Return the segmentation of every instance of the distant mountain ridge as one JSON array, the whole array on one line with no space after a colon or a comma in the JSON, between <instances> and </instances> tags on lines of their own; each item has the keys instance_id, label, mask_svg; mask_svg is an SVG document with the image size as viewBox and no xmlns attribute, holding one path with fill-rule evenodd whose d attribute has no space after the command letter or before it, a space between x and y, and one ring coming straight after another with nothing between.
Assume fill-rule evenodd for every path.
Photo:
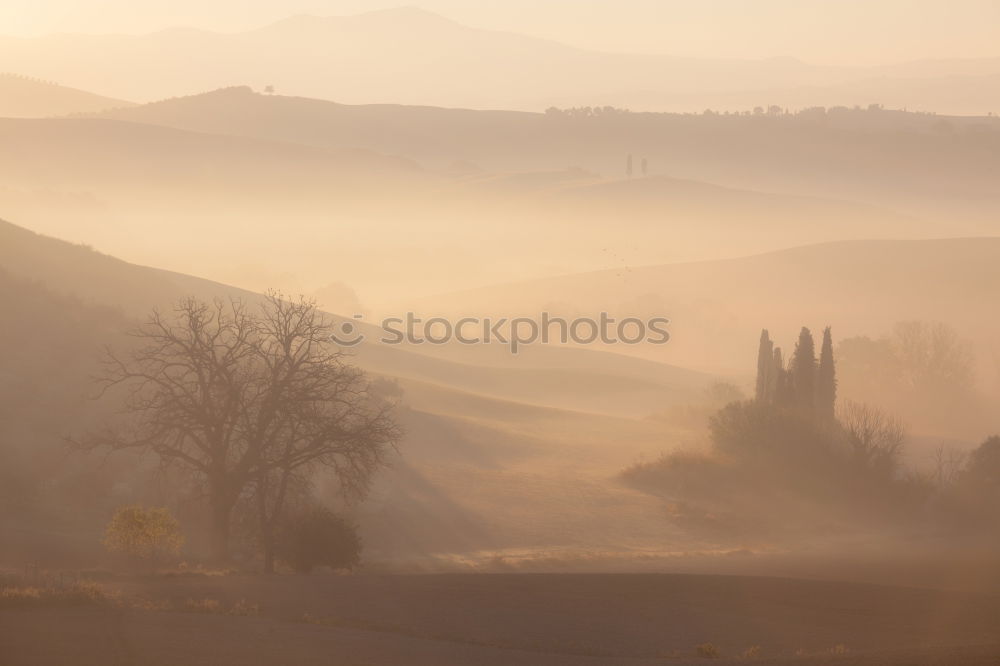
<instances>
[{"instance_id":1,"label":"distant mountain ridge","mask_svg":"<svg viewBox=\"0 0 1000 666\"><path fill-rule=\"evenodd\" d=\"M150 100L250 81L256 86L272 85L285 93L357 103L392 102L446 106L540 110L554 104L564 106L608 104L649 108L642 100L655 100L658 95L674 95L672 106L655 106L688 111L705 109L705 101L722 94L751 93L760 97L755 105L782 104L782 99L768 99L767 91L841 86L872 79L926 79L1000 74L1000 60L916 62L888 67L819 67L786 57L742 61L594 52L528 36L472 28L420 9L398 8L340 17L297 16L242 33L227 34L191 29L173 29L140 36L99 36L57 35L28 39L0 38L0 60L27 74L63 81L85 89L97 89L129 99ZM915 108L945 112L982 114L1000 107L1000 96L983 95L976 80L956 82L971 93L942 98L938 83L911 95ZM873 100L866 90L845 88L840 104L899 103L888 93ZM145 75L149 68L168 74L170 82ZM738 100L744 109L749 97Z\"/></svg>"}]
</instances>

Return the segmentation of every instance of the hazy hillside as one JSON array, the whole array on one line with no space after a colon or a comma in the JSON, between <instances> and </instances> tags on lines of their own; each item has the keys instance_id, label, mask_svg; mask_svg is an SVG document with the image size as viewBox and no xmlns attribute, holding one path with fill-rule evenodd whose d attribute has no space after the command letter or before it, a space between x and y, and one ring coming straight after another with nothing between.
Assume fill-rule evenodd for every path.
<instances>
[{"instance_id":1,"label":"hazy hillside","mask_svg":"<svg viewBox=\"0 0 1000 666\"><path fill-rule=\"evenodd\" d=\"M199 133L141 124L95 119L0 119L0 137L7 155L0 163L0 173L9 185L40 184L55 188L98 189L111 193L165 190L184 187L192 193L220 195L234 191L288 197L300 190L354 186L358 180L397 174L411 175L416 169L406 161L356 149L329 150L276 141Z\"/></svg>"},{"instance_id":2,"label":"hazy hillside","mask_svg":"<svg viewBox=\"0 0 1000 666\"><path fill-rule=\"evenodd\" d=\"M570 551L589 548L588 533L605 533L612 523L621 531L621 552L662 535L664 526L641 527L644 514L656 510L656 502L636 491L619 487L613 476L640 455L653 456L675 444L666 425L643 418L666 405L700 400L710 377L668 366L601 353L539 348L522 364L509 357L499 364L487 347L459 362L426 356L409 349L366 344L357 349L356 362L374 374L401 382L403 423L408 433L392 470L382 476L363 512L363 526L374 557L395 561L419 557L446 567L483 549L562 547ZM66 453L63 438L95 422L107 407L93 400L89 381L103 343L127 344L120 333L153 307L166 308L185 293L207 298L237 295L253 301L257 295L192 277L138 266L0 222L0 286L13 308L11 321L0 330L5 347L21 350L20 361L0 375L0 403L8 407L0 438L0 454L31 489L41 482L33 469ZM128 458L102 471L82 466L78 474L98 474L108 495L96 503L81 502L77 529L61 524L24 527L23 544L71 539L63 546L91 554L96 544L72 542L71 533L104 516L108 502L123 501L142 492L137 460ZM584 497L593 510L567 524L578 505L566 504L565 494ZM480 526L456 542L449 521L467 520ZM473 481L478 486L474 501L466 490ZM50 384L36 384L38 376L58 379ZM21 446L21 440L39 443L33 448ZM516 472L532 468L527 478ZM128 483L116 474L131 475Z\"/></svg>"},{"instance_id":3,"label":"hazy hillside","mask_svg":"<svg viewBox=\"0 0 1000 666\"><path fill-rule=\"evenodd\" d=\"M337 148L352 147L408 157L432 168L474 174L476 168L491 172L552 171L576 166L610 178L625 176L626 156L634 155L634 173L639 174L645 158L650 174L702 181L736 188L868 202L891 207L922 217L934 217L994 219L1000 200L996 177L1000 118L953 118L885 110L820 109L794 115L694 115L575 111L547 113L492 112L393 105L346 105L309 99L257 94L246 88L234 88L105 113L106 117L207 132L228 133Z\"/></svg>"},{"instance_id":4,"label":"hazy hillside","mask_svg":"<svg viewBox=\"0 0 1000 666\"><path fill-rule=\"evenodd\" d=\"M516 399L528 404L644 416L670 398L683 399L706 386L711 377L689 370L605 353L542 347L531 348L518 357L494 355L492 347L474 347L444 353L455 361L427 354L426 347L381 345L373 343L353 350L362 364L382 375L416 380L500 399ZM233 294L256 302L259 296L249 291L174 272L134 265L84 247L41 235L0 220L0 268L13 277L35 283L54 292L81 299L88 304L112 309L131 319L141 317L154 307L167 307L184 294L206 299ZM382 333L373 325L358 323L374 342Z\"/></svg>"},{"instance_id":5,"label":"hazy hillside","mask_svg":"<svg viewBox=\"0 0 1000 666\"><path fill-rule=\"evenodd\" d=\"M421 172L409 161L355 149L324 149L284 142L200 133L126 122L88 119L0 119L0 140L5 148L0 157L0 208L34 230L94 246L139 262L164 264L168 267L261 289L271 286L296 287L259 275L288 273L308 253L315 255L303 263L328 270L357 252L338 243L354 229L367 241L378 234L371 219L402 216L415 191L425 197L437 179ZM269 224L280 218L287 233L276 235ZM302 243L300 234L309 234L323 242ZM239 276L248 271L259 279L241 280ZM319 284L334 280L328 273ZM397 197L381 196L389 190Z\"/></svg>"},{"instance_id":6,"label":"hazy hillside","mask_svg":"<svg viewBox=\"0 0 1000 666\"><path fill-rule=\"evenodd\" d=\"M8 562L26 561L56 548L94 550L93 539L88 530L95 516L105 514L114 503L114 483L131 478L138 483L145 478L129 455L104 465L99 461L72 454L65 438L111 413L111 406L93 402L94 389L89 378L99 371L97 353L105 344L126 345L121 332L128 321L116 310L87 303L71 295L57 293L32 280L11 273L7 261L0 261L0 296L4 305L4 316L0 322L0 349L4 350L0 370L0 558ZM18 249L7 244L10 239L5 232L0 243L4 254Z\"/></svg>"},{"instance_id":7,"label":"hazy hillside","mask_svg":"<svg viewBox=\"0 0 1000 666\"><path fill-rule=\"evenodd\" d=\"M747 367L756 349L757 336L762 328L787 332L789 339L803 324L817 328L833 324L838 337L880 334L900 320L933 320L946 322L980 345L987 358L1000 340L1000 318L987 306L1000 288L1000 238L970 238L915 241L849 241L807 246L728 260L641 267L566 276L468 291L428 299L423 306L451 312L477 312L485 308L518 315L536 313L545 308L566 313L592 313L601 309L642 316L655 312L671 318L671 342L659 349L662 359L688 367L710 367L732 371Z\"/></svg>"},{"instance_id":8,"label":"hazy hillside","mask_svg":"<svg viewBox=\"0 0 1000 666\"><path fill-rule=\"evenodd\" d=\"M0 40L0 58L18 71L130 99L148 100L246 82L259 87L274 85L279 91L356 103L379 102L539 110L551 105L591 105L613 97L617 105L641 104L655 94L687 95L688 99L655 109L702 110L721 92L745 92L806 87L800 99L812 100L807 88L879 79L887 80L875 98L862 86L836 103L845 104L881 103L902 106L910 99L920 108L944 112L982 114L998 107L997 95L984 95L980 80L962 77L997 74L1000 66L993 60L922 62L880 68L811 66L791 58L740 61L600 53L515 34L473 29L417 8L398 8L345 17L296 16L249 32L227 34L180 28L139 36L108 35L100 36L66 35ZM774 96L760 92L754 105L782 104ZM908 97L892 92L902 84L917 92ZM928 82L895 83L893 79L932 79ZM164 73L163 78L148 77L150 69ZM948 76L947 86L934 80Z\"/></svg>"},{"instance_id":9,"label":"hazy hillside","mask_svg":"<svg viewBox=\"0 0 1000 666\"><path fill-rule=\"evenodd\" d=\"M582 184L578 187L551 188L550 203L558 215L580 219L616 219L633 227L638 234L656 229L665 232L659 240L665 246L704 243L706 254L711 246L718 252L770 250L776 244L790 244L838 238L857 238L928 233L943 227L934 221L907 216L888 209L844 200L773 193L718 186L704 182L661 176L649 176Z\"/></svg>"},{"instance_id":10,"label":"hazy hillside","mask_svg":"<svg viewBox=\"0 0 1000 666\"><path fill-rule=\"evenodd\" d=\"M971 120L958 125L957 136L945 141L921 115L858 111L814 121L798 117L702 117L643 115L584 118L407 107L354 107L233 89L115 112L114 118L1 120L0 206L33 230L92 245L115 255L257 290L275 287L310 293L334 281L350 284L370 306L404 308L412 296L451 289L456 273L473 285L606 268L731 256L798 244L854 238L988 233L995 218L979 219L1000 200L995 179L991 179L993 130L979 131ZM640 144L649 147L647 176L642 175L643 153L634 153L634 178L624 177L625 156ZM917 188L950 211L947 217L914 196L899 199L900 188ZM869 138L885 143L871 166L855 168L873 156ZM972 192L962 203L974 213L956 215L954 198ZM604 169L604 174L565 166L588 163ZM773 139L757 152L758 132ZM626 233L608 240L609 223ZM402 284L392 276L401 269L410 275ZM896 200L913 215L894 212ZM851 203L853 195L879 203Z\"/></svg>"},{"instance_id":11,"label":"hazy hillside","mask_svg":"<svg viewBox=\"0 0 1000 666\"><path fill-rule=\"evenodd\" d=\"M53 83L11 74L0 74L0 117L42 117L94 112L131 106L131 102L104 97Z\"/></svg>"},{"instance_id":12,"label":"hazy hillside","mask_svg":"<svg viewBox=\"0 0 1000 666\"><path fill-rule=\"evenodd\" d=\"M516 164L520 168L529 168L534 155L525 152L524 137L545 138L540 114L511 111L477 111L468 109L394 104L344 104L325 100L255 92L247 85L148 103L131 111L120 109L100 113L100 117L153 124L211 133L243 135L331 148L362 147L390 154L402 155L437 166L448 167L458 161L467 161L489 169Z\"/></svg>"}]
</instances>

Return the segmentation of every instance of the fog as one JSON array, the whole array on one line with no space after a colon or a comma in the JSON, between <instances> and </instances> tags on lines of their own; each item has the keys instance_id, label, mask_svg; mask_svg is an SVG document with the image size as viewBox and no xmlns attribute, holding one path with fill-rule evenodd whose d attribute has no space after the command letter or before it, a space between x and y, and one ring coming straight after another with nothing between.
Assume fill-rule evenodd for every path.
<instances>
[{"instance_id":1,"label":"fog","mask_svg":"<svg viewBox=\"0 0 1000 666\"><path fill-rule=\"evenodd\" d=\"M0 19L0 255L0 655L4 664L147 663L603 664L773 659L795 662L990 664L997 657L1000 437L1000 233L1000 62L989 33L996 18L992 3L811 3L573 3L474 5L442 1L401 8L380 2L116 5L96 14L79 2L7 3Z\"/></svg>"},{"instance_id":2,"label":"fog","mask_svg":"<svg viewBox=\"0 0 1000 666\"><path fill-rule=\"evenodd\" d=\"M709 4L690 0L627 0L611 5L601 0L550 0L542 4L519 0L497 3L470 3L457 0L425 0L411 4L476 28L519 33L593 51L656 53L705 58L761 58L789 56L824 65L876 65L928 59L996 57L993 23L998 19L996 5L988 0L962 0L949 3L933 0L864 2L852 0L824 5L820 19L815 7L790 0L717 0ZM88 0L48 0L44 3L10 0L0 11L5 34L27 37L56 33L131 34L154 32L169 27L194 27L221 32L240 32L295 15L344 16L399 7L393 0L266 0L199 2L180 0L172 2L105 0L99 13Z\"/></svg>"}]
</instances>

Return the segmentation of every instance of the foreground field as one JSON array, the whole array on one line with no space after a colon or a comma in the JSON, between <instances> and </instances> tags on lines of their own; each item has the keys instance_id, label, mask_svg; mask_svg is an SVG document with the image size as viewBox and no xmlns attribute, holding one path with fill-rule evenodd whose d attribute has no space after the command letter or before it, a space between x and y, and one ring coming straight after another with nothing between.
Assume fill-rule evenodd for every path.
<instances>
[{"instance_id":1,"label":"foreground field","mask_svg":"<svg viewBox=\"0 0 1000 666\"><path fill-rule=\"evenodd\" d=\"M12 666L27 664L456 664L632 664L701 662L715 654L720 661L752 658L758 663L916 664L1000 664L1000 597L860 584L726 576L640 575L428 575L416 576L203 577L132 580L109 584L120 596L118 603L104 606L0 608L0 663Z\"/></svg>"}]
</instances>

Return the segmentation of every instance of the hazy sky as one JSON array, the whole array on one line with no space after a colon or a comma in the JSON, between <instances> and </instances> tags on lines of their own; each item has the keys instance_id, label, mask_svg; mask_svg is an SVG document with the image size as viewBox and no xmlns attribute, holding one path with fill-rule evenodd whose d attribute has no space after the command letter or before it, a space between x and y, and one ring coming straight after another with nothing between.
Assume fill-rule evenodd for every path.
<instances>
[{"instance_id":1,"label":"hazy sky","mask_svg":"<svg viewBox=\"0 0 1000 666\"><path fill-rule=\"evenodd\" d=\"M227 31L249 29L292 14L342 15L406 4L418 6L476 27L514 31L591 48L711 57L761 57L785 54L818 63L880 64L918 58L999 56L1000 0L686 0L382 0L3 0L0 4L0 33L30 35L53 32L147 32L171 26L184 25Z\"/></svg>"}]
</instances>

